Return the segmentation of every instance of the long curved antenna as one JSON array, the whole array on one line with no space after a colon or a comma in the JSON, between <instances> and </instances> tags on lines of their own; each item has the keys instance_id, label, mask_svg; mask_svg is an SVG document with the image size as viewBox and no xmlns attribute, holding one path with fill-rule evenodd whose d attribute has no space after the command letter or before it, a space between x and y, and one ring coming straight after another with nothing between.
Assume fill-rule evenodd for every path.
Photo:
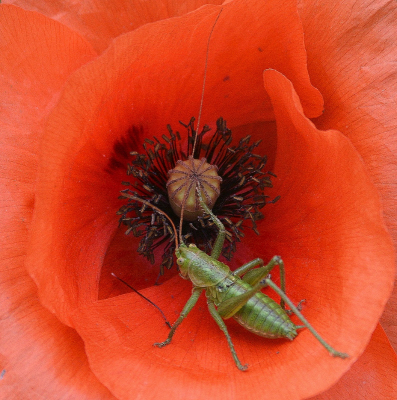
<instances>
[{"instance_id":1,"label":"long curved antenna","mask_svg":"<svg viewBox=\"0 0 397 400\"><path fill-rule=\"evenodd\" d=\"M190 184L185 194L181 204L181 211L179 227L179 241L181 244L183 243L182 232L183 221L184 207L191 190L192 184Z\"/></svg>"},{"instance_id":2,"label":"long curved antenna","mask_svg":"<svg viewBox=\"0 0 397 400\"><path fill-rule=\"evenodd\" d=\"M176 249L178 249L178 237L176 228L173 222L169 216L163 211L156 206L147 201L135 196L129 194L124 192L121 192L124 197L140 202L154 209L162 215L166 217L170 223L174 232L174 234ZM129 284L119 277L113 273L110 274L126 285L136 293L140 296L146 300L156 308L158 309L164 319L167 326L171 329L171 325L167 319L163 311L153 302Z\"/></svg>"},{"instance_id":3,"label":"long curved antenna","mask_svg":"<svg viewBox=\"0 0 397 400\"><path fill-rule=\"evenodd\" d=\"M201 116L203 105L204 96L208 64L209 48L211 37L223 9L222 7L216 18L210 32L208 39L207 45L205 65L202 92L199 111L196 132L191 156L194 158L194 156L197 140L200 123ZM184 206L186 203L187 198L190 192L191 187L187 190L182 202L180 219L179 226L179 243L183 245L182 230L183 222Z\"/></svg>"},{"instance_id":4,"label":"long curved antenna","mask_svg":"<svg viewBox=\"0 0 397 400\"><path fill-rule=\"evenodd\" d=\"M125 281L112 272L111 275L120 281L135 292L136 293L151 304L156 308L157 308L163 317L167 326L170 328L172 327L170 323L167 319L164 313L159 306L158 306L148 298L141 293Z\"/></svg>"},{"instance_id":5,"label":"long curved antenna","mask_svg":"<svg viewBox=\"0 0 397 400\"><path fill-rule=\"evenodd\" d=\"M179 226L179 241L181 244L183 243L182 234L183 219L184 207L184 203L182 203L180 219Z\"/></svg>"},{"instance_id":6,"label":"long curved antenna","mask_svg":"<svg viewBox=\"0 0 397 400\"><path fill-rule=\"evenodd\" d=\"M140 198L136 196L131 195L127 193L121 192L124 197L140 202L154 209L167 218L171 225L174 232L175 244L177 250L179 247L178 240L178 236L176 228L173 222L169 216L163 211L154 205L147 201Z\"/></svg>"},{"instance_id":7,"label":"long curved antenna","mask_svg":"<svg viewBox=\"0 0 397 400\"><path fill-rule=\"evenodd\" d=\"M220 12L219 12L215 21L212 27L210 34L208 38L206 55L205 66L203 83L201 100L200 105L197 123L196 134L195 138L192 152L192 156L194 157L195 147L196 147L197 137L199 130L201 116L203 104L204 95L206 80L208 63L209 49L210 42L212 34L220 16L222 11L223 11L223 8L221 8Z\"/></svg>"}]
</instances>

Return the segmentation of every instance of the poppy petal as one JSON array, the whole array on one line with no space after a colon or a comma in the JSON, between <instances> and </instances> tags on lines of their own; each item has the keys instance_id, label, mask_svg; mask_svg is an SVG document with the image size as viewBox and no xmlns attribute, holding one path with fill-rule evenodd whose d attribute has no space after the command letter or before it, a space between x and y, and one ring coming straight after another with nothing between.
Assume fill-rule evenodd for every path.
<instances>
[{"instance_id":1,"label":"poppy petal","mask_svg":"<svg viewBox=\"0 0 397 400\"><path fill-rule=\"evenodd\" d=\"M188 376L192 396L207 394L215 396L219 388L229 386L230 394L247 392L247 387L258 396L262 388L264 371L268 370L274 378L270 390L284 398L312 395L332 384L363 349L383 305L390 285L390 261L392 254L386 232L380 222L379 204L373 200L374 192L353 149L347 142L331 141L334 151L342 156L349 155L354 169L363 180L361 188L369 189L364 199L374 226L359 225L356 232L366 239L364 228L376 234L363 255L372 261L371 268L379 264L372 257L382 251L385 271L369 290L370 299L382 289L382 296L371 306L362 328L352 327L351 321L343 329L345 339L349 330L364 337L341 341L334 330L327 329L326 321L345 322L348 315L341 313L341 301L345 299L348 310L356 298L358 282L368 287L364 278L369 265L357 272L357 257L348 273L356 273L356 284L350 275L342 280L343 286L351 286L350 297L338 287L338 276L330 273L330 282L337 287L331 297L322 289L320 299L329 306L337 295L342 296L335 306L338 313L332 315L328 309L323 318L319 309L308 308L308 313L336 346L345 345L353 357L349 360L330 359L323 349L313 344L313 338L304 331L289 347L282 341L272 343L256 337L247 339L247 332L236 327L235 339L242 353L259 368L242 383L239 371L230 372L230 355L220 332L211 322L204 307L195 309L180 331L181 342L161 350L150 347L164 325L156 310L145 310L136 296L128 295L97 301L100 272L106 250L115 232L114 213L118 207L117 194L121 175L112 156L118 140L124 137L133 124L136 129L131 139L137 148L139 139L162 131L162 126L173 118L190 117L195 108L193 98L200 98L202 79L191 79L200 71L197 61L206 51L206 40L201 41L191 50L191 39L210 31L219 8L205 7L193 15L143 27L114 41L112 47L93 63L88 64L71 77L56 108L50 117L43 150L29 267L39 286L40 293L47 307L55 312L63 321L75 327L84 339L92 368L111 391L121 398L137 392L150 394L139 382L156 380L160 376L167 378L166 392L179 396L186 388L176 384ZM220 104L233 111L234 124L271 118L274 114L269 101L258 87L258 82L248 82L243 76L258 76L254 69L239 73L232 70L228 80L223 72L223 82L231 82L230 89L220 90L213 77L208 79L209 109L202 114L219 116ZM310 151L301 142L307 129L314 140L315 149L326 153L318 143L318 134L304 117L291 87L275 76L274 88L284 88L288 96L282 100L269 86L275 112L285 114L288 127L291 118L298 121L298 133L280 128L280 148L284 149L285 166L277 167L285 175L287 162L294 161L288 143L290 134L307 161L290 165L299 167L314 166ZM307 115L317 115L320 104L318 94L302 76L306 76L303 53L299 53L284 72L295 83ZM168 310L180 310L190 291L189 283L176 278L157 288L147 288L147 294L157 303ZM316 288L325 289L321 282L308 289L306 279L292 280L291 292L295 299L301 289L315 305L317 295ZM272 66L265 56L255 61L259 54L271 52L258 50L253 57L245 48L239 48L229 61L244 57L249 66L260 64L260 69ZM223 12L235 30L241 21L242 10L248 3L237 1L225 7ZM225 62L225 52L214 35L214 70L220 73ZM283 226L294 220L278 215L277 235L271 244L283 243ZM257 20L274 19L280 24L281 12L273 1L273 9L259 10L265 14ZM225 48L230 50L233 36L221 18L216 27L226 40ZM308 273L312 272L288 250L285 258ZM337 271L350 261L337 254L339 258L326 253L337 265ZM329 223L329 213L322 217L317 213L314 227L319 234L319 222ZM164 395L164 388L151 385L150 396ZM174 41L188 52L169 54ZM306 236L296 243L294 250L302 250L298 245L315 244ZM262 29L252 27L252 31L267 35L271 29L266 26ZM274 63L282 64L283 55L272 52ZM251 19L242 23L242 31L258 21ZM290 206L292 201L285 186L280 186ZM172 79L175 70L182 71L179 83ZM289 28L296 21L293 17L284 19ZM230 96L221 102L217 90ZM198 29L199 35L190 30L199 20ZM170 294L180 297L170 306ZM197 337L191 346L189 339L192 331ZM305 382L308 372L314 377L313 382ZM138 53L136 44L149 46ZM350 255L347 250L338 248L338 252ZM289 376L289 385L284 385L285 376ZM176 37L176 32L183 32L182 38ZM172 71L159 65L173 66ZM312 197L311 210L317 202ZM132 383L130 377L135 373L136 380ZM299 370L299 361L306 367ZM334 240L331 245L343 244ZM192 371L192 364L199 366Z\"/></svg>"},{"instance_id":2,"label":"poppy petal","mask_svg":"<svg viewBox=\"0 0 397 400\"><path fill-rule=\"evenodd\" d=\"M397 247L397 189L396 183L397 169L397 119L395 103L397 96L397 49L395 45L397 9L396 2L385 0L365 0L359 3L352 0L335 3L310 0L302 0L300 12L304 28L310 75L315 86L319 88L325 99L325 112L315 123L322 129L336 128L350 138L352 142L361 155L376 186L382 197L386 223ZM382 323L395 349L397 349L397 330L395 320L397 305L397 288L393 295L382 319Z\"/></svg>"},{"instance_id":3,"label":"poppy petal","mask_svg":"<svg viewBox=\"0 0 397 400\"><path fill-rule=\"evenodd\" d=\"M274 183L274 190L282 193L288 190L288 197L279 201L267 211L265 223L260 227L264 236L268 236L267 246L276 254L282 251L281 243L277 236L282 237L289 249L294 248L296 260L291 261L299 273L294 276L294 284L299 286L298 282L302 279L299 292L306 298L305 289L315 291L320 302L320 292L332 290L337 294L341 288L336 281L331 289L312 286L313 282L329 282L329 269L326 276L321 279L321 270L310 271L315 267L316 259L323 259L332 264L332 274L337 273L339 268L345 279L350 275L357 286L352 283L347 284L348 293L338 293L332 303L332 314L337 313L337 302L346 315L346 322L339 320L336 325L348 329L349 321L354 331L357 319L363 327L372 315L372 327L376 323L390 292L394 275L393 248L389 242L387 232L383 225L377 193L352 145L337 131L317 131L308 121L304 129L304 121L299 112L299 106L295 112L290 105L294 99L290 86L276 71L266 71L264 75L267 89L271 94L276 113L278 109L277 127L278 131L277 154L282 155L274 170L278 177ZM294 139L294 131L302 126L300 133L308 143L306 152ZM351 337L363 339L361 346L364 347L371 329L364 333L350 333ZM316 219L317 212L322 212L318 219L327 218L327 222L314 228L312 224ZM326 325L332 329L332 316L322 309L322 316L327 319ZM366 284L360 284L359 276L365 268L371 271L363 275ZM336 158L332 149L335 145L344 149ZM330 174L333 169L334 174L327 177L322 175L323 167ZM283 220L290 223L280 226L279 215L283 215ZM357 309L357 303L362 307L362 317ZM327 160L320 169L319 159ZM336 332L339 339L344 335L340 330ZM386 254L386 262L378 262ZM372 302L373 307L365 305L366 301ZM306 247L301 248L302 237ZM294 296L295 288L291 287L291 294ZM349 316L349 306L354 319ZM316 326L320 325L321 321L316 321ZM352 212L355 206L358 212ZM299 194L292 197L290 193ZM385 293L382 284L387 288ZM311 161L310 153L314 155ZM344 340L349 340L349 334ZM298 293L295 297L299 301ZM306 310L309 317L310 310ZM291 236L288 232L291 227ZM291 101L285 101L289 97ZM314 316L309 320L315 320Z\"/></svg>"},{"instance_id":4,"label":"poppy petal","mask_svg":"<svg viewBox=\"0 0 397 400\"><path fill-rule=\"evenodd\" d=\"M6 250L2 246L1 263L1 289L2 293L1 306L2 311L0 328L2 333L0 365L1 371L1 385L3 398L12 399L31 400L47 398L66 398L91 399L96 396L101 399L114 399L107 389L101 384L92 372L88 364L83 342L74 330L65 326L41 305L36 293L36 287L23 268L23 255L10 248ZM11 235L23 234L25 236L26 230L12 230ZM20 237L18 237L16 244L21 245Z\"/></svg>"},{"instance_id":5,"label":"poppy petal","mask_svg":"<svg viewBox=\"0 0 397 400\"><path fill-rule=\"evenodd\" d=\"M381 322L382 326L386 332L389 339L395 351L397 351L397 325L396 321L397 309L397 287L395 283L395 285L392 294L387 304L383 314L381 318Z\"/></svg>"},{"instance_id":6,"label":"poppy petal","mask_svg":"<svg viewBox=\"0 0 397 400\"><path fill-rule=\"evenodd\" d=\"M393 249L390 245L388 233L384 227L377 192L370 179L363 164L351 143L341 133L334 131L319 131L308 121L304 119L299 111L299 103L295 104L295 111L292 106L297 99L292 91L290 83L277 71L266 71L264 75L267 91L273 93L273 105L278 112L277 125L278 132L277 153L282 155L274 170L278 176L274 183L275 191L285 192L286 188L299 194L299 196L289 196L275 204L268 213L264 228L268 233L270 240L277 235L287 238L286 227L278 228L278 214L284 215L297 236L310 238L309 231L313 234L311 250L316 248L315 242L320 242L322 234L326 252L330 251L333 240L326 235L331 235L336 239L338 235L344 235L343 230L352 235L352 228L363 231L355 238L361 245L368 240L367 250L379 255L385 250L386 259L393 260ZM326 227L317 226L318 231L310 230L311 223L305 216L314 214L309 218L313 219L316 212L317 203L326 203L328 198L329 209L322 207L320 217L328 220ZM382 278L376 277L377 281L382 280L391 289L390 279L393 275L393 265L385 263L381 271L386 273ZM357 244L350 238L352 250L348 250L348 241L344 241L347 249L341 248L342 251L352 252L350 260L354 261ZM298 131L309 143L306 149L297 143ZM333 147L344 149L337 157L329 152ZM299 180L290 172L293 167L298 169ZM343 213L349 212L351 220L356 219L361 223L349 221ZM324 178L334 169L335 179ZM324 162L321 170L316 165L320 166L319 159L328 161L329 166ZM356 216L352 209L362 205ZM360 257L364 256L363 250L360 250ZM290 246L294 246L291 235ZM372 220L377 222L372 227ZM374 268L370 264L367 268ZM325 175L321 175L323 170Z\"/></svg>"},{"instance_id":7,"label":"poppy petal","mask_svg":"<svg viewBox=\"0 0 397 400\"><path fill-rule=\"evenodd\" d=\"M34 203L34 187L37 165L37 155L44 118L48 113L49 106L53 102L70 73L95 56L91 46L77 35L58 23L38 14L26 11L13 6L0 5L0 52L2 56L0 90L3 95L2 100L6 99L0 108L1 151L0 155L2 206L0 216L1 234L0 254L1 350L1 390L4 398L17 399L62 398L66 396L87 400L93 395L105 399L113 398L105 387L98 381L89 368L82 341L74 331L60 323L58 319L42 307L37 295L37 287L29 276L24 265L30 224ZM39 47L41 57L37 57Z\"/></svg>"},{"instance_id":8,"label":"poppy petal","mask_svg":"<svg viewBox=\"0 0 397 400\"><path fill-rule=\"evenodd\" d=\"M78 2L65 0L56 2L52 0L48 1L33 2L26 0L6 0L5 3L11 3L26 9L36 11L62 23L77 32L89 42L100 53L106 49L114 38L122 34L133 30L147 23L182 15L192 11L206 4L221 4L222 1L185 0L181 1L164 1L158 2L154 1L130 0L104 1L83 0Z\"/></svg>"},{"instance_id":9,"label":"poppy petal","mask_svg":"<svg viewBox=\"0 0 397 400\"><path fill-rule=\"evenodd\" d=\"M76 34L58 23L36 13L26 11L14 6L1 4L0 9L0 33L2 40L0 44L2 59L0 66L3 78L0 83L1 87L2 97L7 99L7 103L2 104L1 113L2 134L0 140L31 153L36 153L45 118L49 112L49 103L55 102L61 88L70 73L95 57L95 53L87 42ZM36 56L40 51L40 57Z\"/></svg>"},{"instance_id":10,"label":"poppy petal","mask_svg":"<svg viewBox=\"0 0 397 400\"><path fill-rule=\"evenodd\" d=\"M378 324L364 353L345 375L330 389L324 393L309 400L333 400L337 398L342 399L392 399L396 397L397 389L397 356L390 344L385 333L380 325Z\"/></svg>"}]
</instances>

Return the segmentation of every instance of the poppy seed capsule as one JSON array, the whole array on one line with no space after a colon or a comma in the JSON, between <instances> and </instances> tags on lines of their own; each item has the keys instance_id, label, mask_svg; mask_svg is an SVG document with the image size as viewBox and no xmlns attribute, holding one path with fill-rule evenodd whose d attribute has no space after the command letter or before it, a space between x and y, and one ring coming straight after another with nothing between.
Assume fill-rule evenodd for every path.
<instances>
[{"instance_id":1,"label":"poppy seed capsule","mask_svg":"<svg viewBox=\"0 0 397 400\"><path fill-rule=\"evenodd\" d=\"M179 160L174 169L168 171L169 178L167 184L167 189L170 203L173 210L180 218L181 214L182 204L184 209L183 214L184 220L193 221L203 215L203 211L199 203L199 199L196 191L196 187L200 189L202 197L207 206L212 209L220 194L220 186L222 179L218 174L216 166L208 164L205 158L198 160L190 156L187 160L183 161Z\"/></svg>"}]
</instances>

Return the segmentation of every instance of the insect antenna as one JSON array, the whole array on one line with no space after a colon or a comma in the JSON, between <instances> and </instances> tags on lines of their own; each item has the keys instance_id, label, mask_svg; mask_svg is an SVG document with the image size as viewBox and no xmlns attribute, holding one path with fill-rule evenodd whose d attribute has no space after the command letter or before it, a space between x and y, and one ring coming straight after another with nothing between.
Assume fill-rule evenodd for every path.
<instances>
[{"instance_id":1,"label":"insect antenna","mask_svg":"<svg viewBox=\"0 0 397 400\"><path fill-rule=\"evenodd\" d=\"M125 281L113 273L110 274L135 292L136 293L151 304L160 311L160 312L164 319L167 326L171 329L171 327L172 327L170 323L167 319L165 315L159 306L158 306L148 298L141 293Z\"/></svg>"},{"instance_id":2,"label":"insect antenna","mask_svg":"<svg viewBox=\"0 0 397 400\"><path fill-rule=\"evenodd\" d=\"M215 21L212 27L210 34L208 38L205 64L204 75L200 105L197 123L196 133L192 152L192 156L194 157L195 148L196 146L200 123L201 116L203 104L206 81L208 63L209 49L210 42L212 34L221 14L223 10L223 8L221 8L220 12L219 12Z\"/></svg>"},{"instance_id":3,"label":"insect antenna","mask_svg":"<svg viewBox=\"0 0 397 400\"><path fill-rule=\"evenodd\" d=\"M191 155L194 159L195 150L197 142L198 135L203 105L204 96L208 66L209 48L212 34L217 23L224 8L221 8L214 22L209 35L207 43L205 65L203 83L199 111L196 130L193 147ZM183 241L182 234L184 207L185 205L194 181L192 181L189 186L185 193L183 200L181 203L181 210L179 228L179 241L182 245ZM197 191L199 185L197 181L196 186Z\"/></svg>"},{"instance_id":4,"label":"insect antenna","mask_svg":"<svg viewBox=\"0 0 397 400\"><path fill-rule=\"evenodd\" d=\"M121 192L124 197L140 202L150 207L155 210L159 213L167 218L171 225L174 233L174 235L176 250L179 247L178 242L178 236L176 228L172 220L166 213L156 206L147 201L144 200L136 196L134 196L124 192ZM138 291L126 282L117 276L113 273L110 274L119 280L126 285L136 293L147 301L159 310L163 317L167 326L171 329L171 325L165 316L162 310L153 302ZM182 241L181 239L181 243L183 243Z\"/></svg>"},{"instance_id":5,"label":"insect antenna","mask_svg":"<svg viewBox=\"0 0 397 400\"><path fill-rule=\"evenodd\" d=\"M141 197L134 196L124 192L121 192L123 197L125 197L142 203L150 207L158 212L162 215L167 218L171 225L174 232L174 237L176 249L178 249L179 245L178 244L178 236L176 228L172 220L166 213L156 206L145 200L140 198Z\"/></svg>"},{"instance_id":6,"label":"insect antenna","mask_svg":"<svg viewBox=\"0 0 397 400\"><path fill-rule=\"evenodd\" d=\"M181 212L179 226L179 243L181 244L185 243L183 241L182 233L183 221L184 209L187 199L189 196L191 189L191 188L194 183L194 181L192 181L189 185L189 186L184 195L184 197L181 203Z\"/></svg>"},{"instance_id":7,"label":"insect antenna","mask_svg":"<svg viewBox=\"0 0 397 400\"><path fill-rule=\"evenodd\" d=\"M181 212L179 226L179 243L184 243L183 241L182 232L183 220L184 206L186 201L185 198L181 205ZM187 198L187 196L184 197ZM189 193L188 191L187 193Z\"/></svg>"}]
</instances>

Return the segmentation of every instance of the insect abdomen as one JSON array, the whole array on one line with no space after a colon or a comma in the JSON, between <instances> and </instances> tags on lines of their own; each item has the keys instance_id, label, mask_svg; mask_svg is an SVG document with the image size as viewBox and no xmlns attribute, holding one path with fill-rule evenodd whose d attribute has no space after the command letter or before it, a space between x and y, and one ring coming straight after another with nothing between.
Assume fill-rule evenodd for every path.
<instances>
[{"instance_id":1,"label":"insect abdomen","mask_svg":"<svg viewBox=\"0 0 397 400\"><path fill-rule=\"evenodd\" d=\"M280 305L267 296L262 293L257 293L233 316L244 328L260 336L268 338L287 338L292 339L297 336L296 327L289 318L285 311L281 307Z\"/></svg>"}]
</instances>

